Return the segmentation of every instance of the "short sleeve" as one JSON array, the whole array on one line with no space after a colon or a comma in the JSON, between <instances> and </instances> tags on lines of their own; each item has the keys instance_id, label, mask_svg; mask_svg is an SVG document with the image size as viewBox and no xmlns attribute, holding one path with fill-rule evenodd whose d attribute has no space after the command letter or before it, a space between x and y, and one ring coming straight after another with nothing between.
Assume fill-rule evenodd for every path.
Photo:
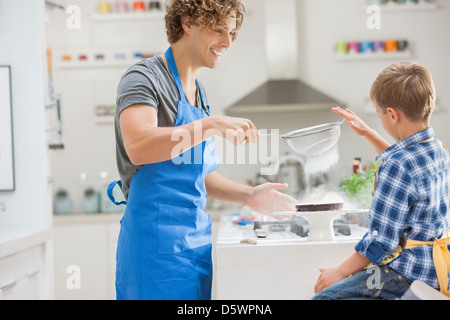
<instances>
[{"instance_id":1,"label":"short sleeve","mask_svg":"<svg viewBox=\"0 0 450 320\"><path fill-rule=\"evenodd\" d=\"M117 96L117 107L120 113L126 108L135 105L147 105L153 107L157 110L159 105L154 81L152 76L149 72L145 72L145 67L135 65L124 74L119 82Z\"/></svg>"}]
</instances>

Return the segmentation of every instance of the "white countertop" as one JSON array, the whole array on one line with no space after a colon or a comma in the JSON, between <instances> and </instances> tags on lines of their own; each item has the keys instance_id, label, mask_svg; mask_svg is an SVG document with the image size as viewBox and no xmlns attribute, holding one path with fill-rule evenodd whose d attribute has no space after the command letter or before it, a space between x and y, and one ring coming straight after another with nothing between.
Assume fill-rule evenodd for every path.
<instances>
[{"instance_id":1,"label":"white countertop","mask_svg":"<svg viewBox=\"0 0 450 320\"><path fill-rule=\"evenodd\" d=\"M21 229L19 230L0 230L0 258L19 252L26 249L46 242L51 239L51 229Z\"/></svg>"},{"instance_id":2,"label":"white countertop","mask_svg":"<svg viewBox=\"0 0 450 320\"><path fill-rule=\"evenodd\" d=\"M92 214L84 213L72 213L68 214L54 215L53 218L53 224L56 225L67 224L90 223L120 222L120 221L124 213L90 213Z\"/></svg>"},{"instance_id":3,"label":"white countertop","mask_svg":"<svg viewBox=\"0 0 450 320\"><path fill-rule=\"evenodd\" d=\"M336 241L311 241L306 238L308 237L301 237L294 234L289 231L281 232L269 232L267 238L257 238L252 223L244 226L233 224L230 216L223 216L220 222L216 243L216 247L233 246L248 246L249 244L245 243L241 243L241 240L246 239L251 239L256 240L257 245L271 246L276 245L308 245L329 243L342 242L346 242L357 243L362 237L366 233L367 229L356 225L349 225L351 232L351 236L336 236Z\"/></svg>"},{"instance_id":4,"label":"white countertop","mask_svg":"<svg viewBox=\"0 0 450 320\"><path fill-rule=\"evenodd\" d=\"M89 223L97 223L120 222L124 212L112 213L86 213L80 212L78 213L74 213L55 215L53 217L53 224L56 225L68 224ZM219 220L220 216L226 212L226 213L237 211L234 209L228 209L214 209L206 210L210 215L212 220L215 221Z\"/></svg>"}]
</instances>

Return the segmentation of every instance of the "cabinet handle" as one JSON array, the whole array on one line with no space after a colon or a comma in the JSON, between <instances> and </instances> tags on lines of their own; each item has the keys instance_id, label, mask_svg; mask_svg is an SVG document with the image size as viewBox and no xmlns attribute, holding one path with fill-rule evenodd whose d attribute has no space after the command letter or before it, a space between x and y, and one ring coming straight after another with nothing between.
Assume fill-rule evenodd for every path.
<instances>
[{"instance_id":1,"label":"cabinet handle","mask_svg":"<svg viewBox=\"0 0 450 320\"><path fill-rule=\"evenodd\" d=\"M12 288L13 287L17 285L17 281L15 281L13 282L8 284L0 288L3 291L5 291Z\"/></svg>"},{"instance_id":2,"label":"cabinet handle","mask_svg":"<svg viewBox=\"0 0 450 320\"><path fill-rule=\"evenodd\" d=\"M34 270L25 276L4 286L0 288L0 290L5 291L12 288L12 287L16 286L18 282L26 278L30 278L39 274L40 270Z\"/></svg>"},{"instance_id":3,"label":"cabinet handle","mask_svg":"<svg viewBox=\"0 0 450 320\"><path fill-rule=\"evenodd\" d=\"M26 276L30 278L39 274L40 271L39 270L35 270L31 272Z\"/></svg>"}]
</instances>

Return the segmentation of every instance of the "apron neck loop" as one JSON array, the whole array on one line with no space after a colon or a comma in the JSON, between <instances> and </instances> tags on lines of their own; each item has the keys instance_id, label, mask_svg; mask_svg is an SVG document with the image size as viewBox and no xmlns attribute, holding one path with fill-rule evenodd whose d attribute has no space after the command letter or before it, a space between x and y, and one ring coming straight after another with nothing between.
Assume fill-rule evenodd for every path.
<instances>
[{"instance_id":1,"label":"apron neck loop","mask_svg":"<svg viewBox=\"0 0 450 320\"><path fill-rule=\"evenodd\" d=\"M181 81L177 67L175 61L171 47L170 47L166 50L165 55L169 68L170 72L171 72L177 86L180 96L180 100L184 102L187 102L181 82Z\"/></svg>"},{"instance_id":2,"label":"apron neck loop","mask_svg":"<svg viewBox=\"0 0 450 320\"><path fill-rule=\"evenodd\" d=\"M187 104L187 101L183 88L177 67L175 61L173 54L172 48L170 47L166 50L165 55L169 67L169 71L170 71L174 79L178 89L180 96L180 101L186 102ZM208 115L209 115L210 112L209 107L206 103L205 95L204 95L203 91L198 82L196 78L196 84L201 96L202 103L206 110Z\"/></svg>"}]
</instances>

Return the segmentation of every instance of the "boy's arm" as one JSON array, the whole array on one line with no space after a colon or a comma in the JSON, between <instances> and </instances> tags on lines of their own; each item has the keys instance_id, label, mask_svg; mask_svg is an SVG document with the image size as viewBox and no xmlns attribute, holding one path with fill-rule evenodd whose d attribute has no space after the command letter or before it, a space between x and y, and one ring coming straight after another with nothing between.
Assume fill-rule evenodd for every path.
<instances>
[{"instance_id":1,"label":"boy's arm","mask_svg":"<svg viewBox=\"0 0 450 320\"><path fill-rule=\"evenodd\" d=\"M333 113L334 112L346 120L347 120L350 127L356 134L363 137L367 139L369 143L373 146L375 151L379 154L391 145L383 139L376 131L372 129L366 124L354 113L349 109L345 110L339 107L335 107L337 108L332 108Z\"/></svg>"},{"instance_id":2,"label":"boy's arm","mask_svg":"<svg viewBox=\"0 0 450 320\"><path fill-rule=\"evenodd\" d=\"M320 269L321 273L317 281L314 289L316 293L320 292L333 284L361 270L369 264L370 260L359 253L355 251L354 253L337 268L324 269Z\"/></svg>"}]
</instances>

